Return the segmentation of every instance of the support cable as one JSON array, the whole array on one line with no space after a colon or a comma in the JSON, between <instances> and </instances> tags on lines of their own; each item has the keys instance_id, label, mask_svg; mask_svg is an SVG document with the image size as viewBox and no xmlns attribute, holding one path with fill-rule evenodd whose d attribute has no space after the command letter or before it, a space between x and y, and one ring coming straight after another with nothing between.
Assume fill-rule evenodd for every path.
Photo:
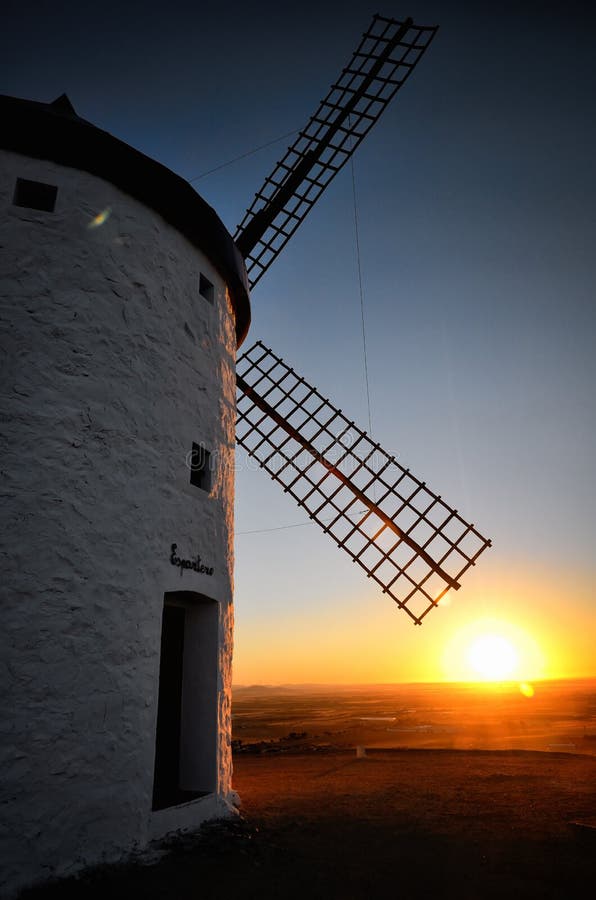
<instances>
[{"instance_id":1,"label":"support cable","mask_svg":"<svg viewBox=\"0 0 596 900\"><path fill-rule=\"evenodd\" d=\"M368 417L369 434L372 439L373 434L368 368L364 303L364 296L362 276L360 248L356 188L353 156L350 160L351 166L351 171L354 213L355 237L358 277L360 304L364 369L366 393Z\"/></svg>"},{"instance_id":2,"label":"support cable","mask_svg":"<svg viewBox=\"0 0 596 900\"><path fill-rule=\"evenodd\" d=\"M290 137L298 133L297 128L280 136L264 144L254 148L242 154L196 176L192 178L188 179L189 183L197 181L252 155L272 145Z\"/></svg>"},{"instance_id":3,"label":"support cable","mask_svg":"<svg viewBox=\"0 0 596 900\"><path fill-rule=\"evenodd\" d=\"M265 533L290 529L307 526L311 526L318 523L312 521L303 522L265 528L253 529L242 531L235 531L235 536L251 534ZM355 516L359 518L366 513L366 509L357 509L348 517ZM333 517L320 520L323 522L333 522Z\"/></svg>"}]
</instances>

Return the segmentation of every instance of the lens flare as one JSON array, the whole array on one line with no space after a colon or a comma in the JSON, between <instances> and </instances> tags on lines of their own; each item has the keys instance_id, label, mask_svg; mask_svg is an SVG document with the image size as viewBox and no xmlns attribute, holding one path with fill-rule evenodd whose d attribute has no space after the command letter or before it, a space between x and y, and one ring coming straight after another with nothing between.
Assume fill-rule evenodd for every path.
<instances>
[{"instance_id":1,"label":"lens flare","mask_svg":"<svg viewBox=\"0 0 596 900\"><path fill-rule=\"evenodd\" d=\"M527 698L532 698L535 692L533 686L526 682L522 682L519 686L520 693Z\"/></svg>"},{"instance_id":2,"label":"lens flare","mask_svg":"<svg viewBox=\"0 0 596 900\"><path fill-rule=\"evenodd\" d=\"M105 223L110 216L112 211L111 207L107 207L100 212L88 223L87 228L90 229L94 229L99 227Z\"/></svg>"}]
</instances>

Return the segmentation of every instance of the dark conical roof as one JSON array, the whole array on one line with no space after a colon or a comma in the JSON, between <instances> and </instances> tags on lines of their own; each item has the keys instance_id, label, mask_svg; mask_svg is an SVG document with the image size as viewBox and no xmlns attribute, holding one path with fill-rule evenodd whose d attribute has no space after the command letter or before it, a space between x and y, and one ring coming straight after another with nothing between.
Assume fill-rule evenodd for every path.
<instances>
[{"instance_id":1,"label":"dark conical roof","mask_svg":"<svg viewBox=\"0 0 596 900\"><path fill-rule=\"evenodd\" d=\"M75 110L67 94L63 93L50 104L51 107L57 111L75 116L77 115Z\"/></svg>"}]
</instances>

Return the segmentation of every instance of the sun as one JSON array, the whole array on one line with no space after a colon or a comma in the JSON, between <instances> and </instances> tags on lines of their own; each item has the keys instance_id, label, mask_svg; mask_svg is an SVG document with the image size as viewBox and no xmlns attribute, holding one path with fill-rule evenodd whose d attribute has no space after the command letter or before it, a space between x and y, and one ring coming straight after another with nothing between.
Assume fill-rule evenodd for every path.
<instances>
[{"instance_id":1,"label":"sun","mask_svg":"<svg viewBox=\"0 0 596 900\"><path fill-rule=\"evenodd\" d=\"M519 664L518 655L512 643L502 636L495 634L486 634L476 637L468 648L467 661L472 670L484 681L503 681L514 676Z\"/></svg>"},{"instance_id":2,"label":"sun","mask_svg":"<svg viewBox=\"0 0 596 900\"><path fill-rule=\"evenodd\" d=\"M498 618L485 617L462 624L453 631L443 648L442 667L447 679L453 681L495 683L509 681L530 684L545 677L546 660L536 638L518 624Z\"/></svg>"}]
</instances>

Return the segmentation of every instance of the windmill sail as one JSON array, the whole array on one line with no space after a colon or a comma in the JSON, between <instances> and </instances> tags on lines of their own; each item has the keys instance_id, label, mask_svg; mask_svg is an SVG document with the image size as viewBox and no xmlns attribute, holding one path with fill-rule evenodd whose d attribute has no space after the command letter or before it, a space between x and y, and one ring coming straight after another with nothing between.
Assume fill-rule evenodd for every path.
<instances>
[{"instance_id":1,"label":"windmill sail","mask_svg":"<svg viewBox=\"0 0 596 900\"><path fill-rule=\"evenodd\" d=\"M238 407L237 442L282 486L323 530L418 624L450 589L459 589L459 579L491 542L374 441L262 343L258 342L237 360Z\"/></svg>"},{"instance_id":2,"label":"windmill sail","mask_svg":"<svg viewBox=\"0 0 596 900\"><path fill-rule=\"evenodd\" d=\"M436 33L437 27L415 26L410 18L402 22L376 15L349 63L298 137L258 192L235 234L236 243L245 258L250 284L253 288L296 230L326 187L345 164L394 96L410 75Z\"/></svg>"}]
</instances>

